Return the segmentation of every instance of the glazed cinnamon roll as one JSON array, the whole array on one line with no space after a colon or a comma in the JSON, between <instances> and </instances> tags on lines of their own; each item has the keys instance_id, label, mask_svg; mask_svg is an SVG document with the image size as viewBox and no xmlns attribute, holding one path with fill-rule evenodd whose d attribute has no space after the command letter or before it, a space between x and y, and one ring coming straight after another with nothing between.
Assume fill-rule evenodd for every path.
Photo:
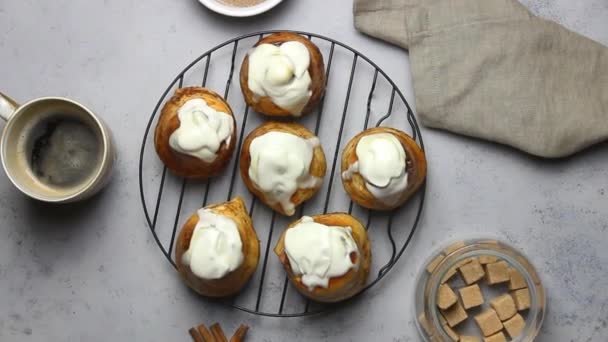
<instances>
[{"instance_id":1,"label":"glazed cinnamon roll","mask_svg":"<svg viewBox=\"0 0 608 342\"><path fill-rule=\"evenodd\" d=\"M323 57L318 47L308 39L298 34L286 32L272 34L260 40L252 49L245 58L242 64L240 74L240 84L246 103L256 111L271 116L289 116L298 117L309 112L319 103L325 90L326 80Z\"/></svg>"},{"instance_id":2,"label":"glazed cinnamon roll","mask_svg":"<svg viewBox=\"0 0 608 342\"><path fill-rule=\"evenodd\" d=\"M356 218L344 213L335 213L310 217L306 216L291 224L284 232L280 238L274 250L284 267L290 281L302 295L319 302L337 302L351 297L359 292L365 285L370 270L371 260L371 245L364 227Z\"/></svg>"},{"instance_id":3,"label":"glazed cinnamon roll","mask_svg":"<svg viewBox=\"0 0 608 342\"><path fill-rule=\"evenodd\" d=\"M155 147L159 157L169 170L180 176L190 178L203 179L219 174L231 159L236 142L236 122L231 109L227 102L219 95L209 89L198 87L179 88L163 108L155 132Z\"/></svg>"},{"instance_id":4,"label":"glazed cinnamon roll","mask_svg":"<svg viewBox=\"0 0 608 342\"><path fill-rule=\"evenodd\" d=\"M354 202L366 208L378 210L389 210L401 206L417 191L424 182L427 170L425 155L416 142L405 133L396 129L385 127L379 127L366 130L357 135L348 143L343 152L341 166L343 186Z\"/></svg>"},{"instance_id":5,"label":"glazed cinnamon roll","mask_svg":"<svg viewBox=\"0 0 608 342\"><path fill-rule=\"evenodd\" d=\"M294 214L296 207L313 196L320 189L326 170L326 162L324 153L319 140L315 135L303 126L295 123L266 122L251 132L244 141L240 158L240 172L245 184L252 193L264 203L276 211L284 215L290 216Z\"/></svg>"},{"instance_id":6,"label":"glazed cinnamon roll","mask_svg":"<svg viewBox=\"0 0 608 342\"><path fill-rule=\"evenodd\" d=\"M257 268L259 257L259 242L250 217L241 198L237 197L229 202L213 205L200 209L188 219L181 230L176 243L175 258L178 271L186 284L195 291L202 295L210 297L223 297L238 293L246 284Z\"/></svg>"}]
</instances>

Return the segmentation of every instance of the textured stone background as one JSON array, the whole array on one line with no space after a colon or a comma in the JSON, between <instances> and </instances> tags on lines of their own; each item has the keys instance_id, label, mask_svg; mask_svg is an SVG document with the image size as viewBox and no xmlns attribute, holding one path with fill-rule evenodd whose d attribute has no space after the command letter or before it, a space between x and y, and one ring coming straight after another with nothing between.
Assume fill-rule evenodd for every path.
<instances>
[{"instance_id":1,"label":"textured stone background","mask_svg":"<svg viewBox=\"0 0 608 342\"><path fill-rule=\"evenodd\" d=\"M120 155L115 177L106 191L85 204L66 207L51 207L24 199L0 174L0 341L187 341L186 329L199 322L221 321L230 330L242 321L252 325L252 341L417 341L411 306L413 278L429 250L448 239L481 234L499 236L521 248L538 268L547 289L549 309L539 341L605 341L608 331L608 145L604 144L565 160L547 161L531 158L514 150L441 132L424 130L430 168L425 214L412 244L390 275L355 304L322 316L303 319L273 319L256 317L202 301L184 288L161 255L144 223L137 187L137 167L141 136L150 111L163 88L181 67L210 47L233 36L255 30L284 28L314 31L351 44L377 62L397 82L409 100L413 99L405 52L358 34L353 28L350 1L288 0L270 13L253 19L232 20L210 13L194 0L167 1L163 0L47 1L0 1L0 89L20 101L49 94L73 97L98 111L113 128ZM604 44L608 44L608 0L568 1L524 0L535 13L551 19Z\"/></svg>"}]
</instances>

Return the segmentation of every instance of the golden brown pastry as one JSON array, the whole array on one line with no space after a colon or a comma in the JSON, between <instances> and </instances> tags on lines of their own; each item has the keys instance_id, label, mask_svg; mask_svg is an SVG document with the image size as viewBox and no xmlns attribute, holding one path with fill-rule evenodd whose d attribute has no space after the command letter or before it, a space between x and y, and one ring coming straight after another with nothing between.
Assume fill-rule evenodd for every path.
<instances>
[{"instance_id":1,"label":"golden brown pastry","mask_svg":"<svg viewBox=\"0 0 608 342\"><path fill-rule=\"evenodd\" d=\"M326 78L323 57L318 47L308 39L298 34L289 32L282 32L269 35L257 42L242 63L240 74L240 84L246 103L257 112L272 116L300 116L311 111L320 101L325 90Z\"/></svg>"},{"instance_id":2,"label":"golden brown pastry","mask_svg":"<svg viewBox=\"0 0 608 342\"><path fill-rule=\"evenodd\" d=\"M236 143L236 123L231 109L227 102L219 95L208 89L200 87L179 88L169 101L164 105L155 130L155 147L158 155L167 168L177 175L184 177L196 179L204 179L219 174L230 160Z\"/></svg>"},{"instance_id":3,"label":"golden brown pastry","mask_svg":"<svg viewBox=\"0 0 608 342\"><path fill-rule=\"evenodd\" d=\"M246 284L257 268L259 257L259 242L250 217L241 198L237 197L231 201L206 207L199 210L187 220L179 234L176 244L175 257L177 268L182 278L190 288L202 295L210 297L221 297L228 296L238 293Z\"/></svg>"},{"instance_id":4,"label":"golden brown pastry","mask_svg":"<svg viewBox=\"0 0 608 342\"><path fill-rule=\"evenodd\" d=\"M352 216L344 213L334 213L309 217L306 216L288 226L280 238L274 250L284 267L289 279L299 292L310 299L321 302L338 302L354 296L364 287L370 270L371 260L371 247L366 230L362 224Z\"/></svg>"},{"instance_id":5,"label":"golden brown pastry","mask_svg":"<svg viewBox=\"0 0 608 342\"><path fill-rule=\"evenodd\" d=\"M366 208L378 210L389 210L401 206L418 190L425 180L427 167L424 153L412 138L402 131L386 127L378 127L366 130L354 137L346 146L342 155L342 166L341 166L343 186L354 202Z\"/></svg>"},{"instance_id":6,"label":"golden brown pastry","mask_svg":"<svg viewBox=\"0 0 608 342\"><path fill-rule=\"evenodd\" d=\"M326 162L324 153L318 138L304 126L295 123L273 122L266 122L251 132L244 141L240 158L240 173L247 188L264 203L279 213L289 216L294 215L296 207L313 196L320 189L326 170Z\"/></svg>"}]
</instances>

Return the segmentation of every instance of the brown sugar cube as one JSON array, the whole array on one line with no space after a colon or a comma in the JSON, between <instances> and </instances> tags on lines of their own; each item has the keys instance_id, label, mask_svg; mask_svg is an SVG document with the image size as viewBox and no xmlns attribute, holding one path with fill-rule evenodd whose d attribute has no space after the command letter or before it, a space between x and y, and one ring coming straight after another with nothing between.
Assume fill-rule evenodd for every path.
<instances>
[{"instance_id":1,"label":"brown sugar cube","mask_svg":"<svg viewBox=\"0 0 608 342\"><path fill-rule=\"evenodd\" d=\"M490 285L506 282L510 280L509 273L509 266L507 262L503 261L492 263L486 265L487 276L487 280Z\"/></svg>"},{"instance_id":2,"label":"brown sugar cube","mask_svg":"<svg viewBox=\"0 0 608 342\"><path fill-rule=\"evenodd\" d=\"M439 315L439 319L442 327L447 335L455 342L459 341L459 336L457 332L453 329L449 327L448 323L442 315ZM431 339L432 342L445 342L441 339L443 338L433 336Z\"/></svg>"},{"instance_id":3,"label":"brown sugar cube","mask_svg":"<svg viewBox=\"0 0 608 342\"><path fill-rule=\"evenodd\" d=\"M512 318L505 322L503 322L504 327L511 338L512 339L514 339L521 334L525 326L525 321L521 315L519 313L512 317Z\"/></svg>"},{"instance_id":4,"label":"brown sugar cube","mask_svg":"<svg viewBox=\"0 0 608 342\"><path fill-rule=\"evenodd\" d=\"M441 281L442 284L448 282L457 272L457 268L455 267L453 267L449 269L443 277Z\"/></svg>"},{"instance_id":5,"label":"brown sugar cube","mask_svg":"<svg viewBox=\"0 0 608 342\"><path fill-rule=\"evenodd\" d=\"M524 288L512 292L512 297L515 303L516 307L518 311L522 311L530 308L530 295L529 290L528 288Z\"/></svg>"},{"instance_id":6,"label":"brown sugar cube","mask_svg":"<svg viewBox=\"0 0 608 342\"><path fill-rule=\"evenodd\" d=\"M443 316L447 322L449 326L453 328L455 326L464 321L468 318L468 315L463 307L459 301L457 301L456 304L452 305L449 309L445 310L441 310Z\"/></svg>"},{"instance_id":7,"label":"brown sugar cube","mask_svg":"<svg viewBox=\"0 0 608 342\"><path fill-rule=\"evenodd\" d=\"M483 312L475 316L475 320L477 324L482 332L484 336L489 336L498 332L502 330L503 326L496 312L492 309L488 309Z\"/></svg>"},{"instance_id":8,"label":"brown sugar cube","mask_svg":"<svg viewBox=\"0 0 608 342\"><path fill-rule=\"evenodd\" d=\"M448 324L443 324L442 326L445 332L452 340L452 341L457 342L459 341L460 337L458 333L447 325Z\"/></svg>"},{"instance_id":9,"label":"brown sugar cube","mask_svg":"<svg viewBox=\"0 0 608 342\"><path fill-rule=\"evenodd\" d=\"M490 303L491 306L496 312L501 321L504 321L514 316L517 312L513 298L508 294L504 294L491 300Z\"/></svg>"},{"instance_id":10,"label":"brown sugar cube","mask_svg":"<svg viewBox=\"0 0 608 342\"><path fill-rule=\"evenodd\" d=\"M484 265L487 264L494 263L500 260L496 257L494 256L484 255L483 255L478 257L479 262Z\"/></svg>"},{"instance_id":11,"label":"brown sugar cube","mask_svg":"<svg viewBox=\"0 0 608 342\"><path fill-rule=\"evenodd\" d=\"M474 258L467 258L462 260L461 260L454 264L454 267L459 268L473 261L473 260L477 260Z\"/></svg>"},{"instance_id":12,"label":"brown sugar cube","mask_svg":"<svg viewBox=\"0 0 608 342\"><path fill-rule=\"evenodd\" d=\"M488 337L485 337L484 340L486 342L507 342L505 335L501 332L498 333Z\"/></svg>"},{"instance_id":13,"label":"brown sugar cube","mask_svg":"<svg viewBox=\"0 0 608 342\"><path fill-rule=\"evenodd\" d=\"M458 241L453 243L444 249L443 252L446 256L447 255L463 247L465 247L465 245L464 241Z\"/></svg>"},{"instance_id":14,"label":"brown sugar cube","mask_svg":"<svg viewBox=\"0 0 608 342\"><path fill-rule=\"evenodd\" d=\"M508 286L509 290L514 290L521 289L527 287L527 283L525 279L521 273L515 269L511 267L509 269L509 278L510 276L509 284Z\"/></svg>"},{"instance_id":15,"label":"brown sugar cube","mask_svg":"<svg viewBox=\"0 0 608 342\"><path fill-rule=\"evenodd\" d=\"M483 305L484 301L483 295L480 288L477 284L473 284L473 285L459 289L460 297L461 297L464 308L467 309L478 306Z\"/></svg>"},{"instance_id":16,"label":"brown sugar cube","mask_svg":"<svg viewBox=\"0 0 608 342\"><path fill-rule=\"evenodd\" d=\"M441 284L438 290L436 301L439 308L444 310L447 309L456 303L458 299L456 295L450 287L450 286L446 284Z\"/></svg>"},{"instance_id":17,"label":"brown sugar cube","mask_svg":"<svg viewBox=\"0 0 608 342\"><path fill-rule=\"evenodd\" d=\"M481 342L481 339L479 337L475 336L460 336L460 342Z\"/></svg>"},{"instance_id":18,"label":"brown sugar cube","mask_svg":"<svg viewBox=\"0 0 608 342\"><path fill-rule=\"evenodd\" d=\"M427 266L426 269L428 273L433 273L438 265L446 257L442 254L440 254L432 260Z\"/></svg>"},{"instance_id":19,"label":"brown sugar cube","mask_svg":"<svg viewBox=\"0 0 608 342\"><path fill-rule=\"evenodd\" d=\"M428 321L426 317L424 312L418 316L418 320L420 324L420 325L426 333L430 335L431 333L430 326Z\"/></svg>"},{"instance_id":20,"label":"brown sugar cube","mask_svg":"<svg viewBox=\"0 0 608 342\"><path fill-rule=\"evenodd\" d=\"M477 259L473 259L472 261L464 265L459 268L461 275L466 284L470 285L478 281L484 277L485 273L482 266Z\"/></svg>"}]
</instances>

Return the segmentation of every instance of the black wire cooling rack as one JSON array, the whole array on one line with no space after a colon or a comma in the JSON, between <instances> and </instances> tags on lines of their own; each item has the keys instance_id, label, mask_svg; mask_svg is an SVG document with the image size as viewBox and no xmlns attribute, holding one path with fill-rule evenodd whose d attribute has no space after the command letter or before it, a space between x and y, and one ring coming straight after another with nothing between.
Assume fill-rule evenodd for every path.
<instances>
[{"instance_id":1,"label":"black wire cooling rack","mask_svg":"<svg viewBox=\"0 0 608 342\"><path fill-rule=\"evenodd\" d=\"M387 213L371 211L355 205L342 190L339 163L342 148L348 140L376 120L376 127L387 123L406 132L424 149L419 127L408 103L393 81L376 64L356 50L340 42L320 35L304 32L294 32L307 37L320 47L325 57L327 80L326 94L316 111L297 121L307 126L319 136L327 156L332 156L330 172L326 175L324 186L315 197L301 206L293 218L284 218L258 202L246 189L238 176L238 158L243 140L247 133L266 119L262 115L252 114L240 96L229 97L235 75L235 65L254 43L266 35L280 31L265 31L243 35L220 44L198 57L181 71L166 89L157 103L146 127L142 144L139 165L140 194L146 221L156 242L169 262L175 267L172 253L178 229L197 208L213 203L226 201L239 194L249 203L249 212L253 219L261 245L261 259L256 273L242 293L235 297L220 301L243 311L260 315L278 317L292 317L316 314L335 307L309 301L300 296L291 285L277 259L270 251L281 232L277 230L303 215L345 211L365 222L372 245L372 269L368 283L359 295L378 283L391 270L407 248L418 225L424 202L425 186L401 208ZM192 85L202 85L221 92L233 108L239 131L237 150L224 174L207 182L199 183L180 178L168 172L155 154L153 136L150 131L159 116L160 108L176 88Z\"/></svg>"}]
</instances>

